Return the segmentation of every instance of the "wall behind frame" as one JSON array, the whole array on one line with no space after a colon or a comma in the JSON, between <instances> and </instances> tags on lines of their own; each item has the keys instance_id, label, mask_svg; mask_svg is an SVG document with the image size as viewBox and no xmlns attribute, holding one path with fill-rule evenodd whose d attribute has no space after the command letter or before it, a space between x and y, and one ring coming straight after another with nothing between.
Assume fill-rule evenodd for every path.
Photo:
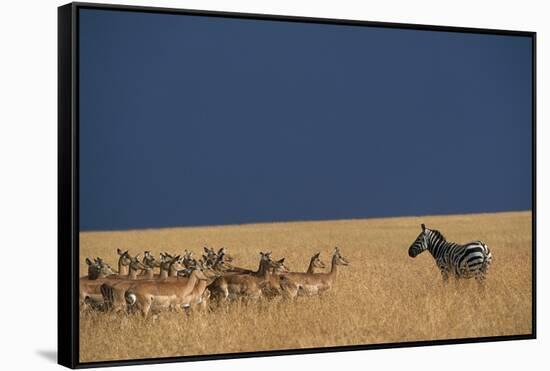
<instances>
[{"instance_id":1,"label":"wall behind frame","mask_svg":"<svg viewBox=\"0 0 550 371\"><path fill-rule=\"evenodd\" d=\"M0 190L0 243L3 255L13 259L28 254L34 256L29 261L30 267L43 270L40 290L35 290L36 280L33 275L27 275L4 285L3 298L21 297L21 292L33 292L33 302L41 305L4 305L0 307L6 350L2 361L11 369L30 368L50 369L55 367L56 336L57 190L57 7L64 2L47 0L6 2L0 15L0 32L3 48L0 66L2 109L0 113L0 167L2 171ZM550 150L539 144L550 141L544 102L550 84L550 80L543 68L550 60L550 27L544 20L545 8L541 1L446 1L387 1L376 4L343 0L335 2L277 0L255 1L235 0L165 1L120 1L121 4L158 6L319 17L361 19L365 20L537 31L538 41L538 174L538 340L475 344L292 356L149 366L142 369L175 370L184 367L188 370L216 370L222 367L229 370L280 370L303 367L325 370L341 367L353 369L415 369L436 370L443 363L448 370L462 370L465 364L475 364L476 369L484 368L509 370L533 366L548 359L543 350L549 347L549 322L543 317L548 305L548 298L541 295L540 288L549 286L548 275L542 268L550 266L549 255L544 250L550 243L548 231L550 203L544 190L549 189L550 175L541 165L550 161ZM15 277L18 273L17 267L6 263L4 277Z\"/></svg>"}]
</instances>

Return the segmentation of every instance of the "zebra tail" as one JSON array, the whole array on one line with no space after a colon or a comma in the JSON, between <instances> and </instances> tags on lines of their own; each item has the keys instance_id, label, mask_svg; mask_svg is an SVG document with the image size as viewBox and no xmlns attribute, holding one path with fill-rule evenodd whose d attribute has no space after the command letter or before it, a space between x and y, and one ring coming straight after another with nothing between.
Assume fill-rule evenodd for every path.
<instances>
[{"instance_id":1,"label":"zebra tail","mask_svg":"<svg viewBox=\"0 0 550 371\"><path fill-rule=\"evenodd\" d=\"M487 253L485 256L483 263L483 271L486 272L491 264L492 264L493 258L493 256L489 248L484 243L485 248L487 249Z\"/></svg>"}]
</instances>

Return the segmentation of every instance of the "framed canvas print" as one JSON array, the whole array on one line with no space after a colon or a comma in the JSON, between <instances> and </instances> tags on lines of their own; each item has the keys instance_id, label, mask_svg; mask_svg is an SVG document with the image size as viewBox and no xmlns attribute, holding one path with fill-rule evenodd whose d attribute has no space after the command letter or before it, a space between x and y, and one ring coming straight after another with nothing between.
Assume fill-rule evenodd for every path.
<instances>
[{"instance_id":1,"label":"framed canvas print","mask_svg":"<svg viewBox=\"0 0 550 371\"><path fill-rule=\"evenodd\" d=\"M109 5L72 3L59 8L59 250L58 255L59 363L70 368L242 357L536 338L535 271L535 32L527 32Z\"/></svg>"}]
</instances>

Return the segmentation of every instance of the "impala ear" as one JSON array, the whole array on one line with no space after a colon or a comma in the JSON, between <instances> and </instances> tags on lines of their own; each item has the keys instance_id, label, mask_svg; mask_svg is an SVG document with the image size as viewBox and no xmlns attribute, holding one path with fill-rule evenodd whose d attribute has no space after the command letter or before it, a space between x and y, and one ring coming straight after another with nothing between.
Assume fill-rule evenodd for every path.
<instances>
[{"instance_id":1,"label":"impala ear","mask_svg":"<svg viewBox=\"0 0 550 371\"><path fill-rule=\"evenodd\" d=\"M117 251L118 255L123 255L123 253L121 249L119 248L117 248Z\"/></svg>"},{"instance_id":2,"label":"impala ear","mask_svg":"<svg viewBox=\"0 0 550 371\"><path fill-rule=\"evenodd\" d=\"M89 265L93 265L93 262L88 258L85 259L85 260L88 266Z\"/></svg>"},{"instance_id":3,"label":"impala ear","mask_svg":"<svg viewBox=\"0 0 550 371\"><path fill-rule=\"evenodd\" d=\"M425 232L426 229L425 224L421 224L422 231Z\"/></svg>"}]
</instances>

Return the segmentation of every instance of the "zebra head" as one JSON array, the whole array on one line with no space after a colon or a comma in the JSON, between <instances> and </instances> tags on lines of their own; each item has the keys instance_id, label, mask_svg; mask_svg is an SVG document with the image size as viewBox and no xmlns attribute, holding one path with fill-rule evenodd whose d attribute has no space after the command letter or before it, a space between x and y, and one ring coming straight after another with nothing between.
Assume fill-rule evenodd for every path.
<instances>
[{"instance_id":1,"label":"zebra head","mask_svg":"<svg viewBox=\"0 0 550 371\"><path fill-rule=\"evenodd\" d=\"M424 251L428 248L427 236L429 229L426 229L425 225L421 224L422 231L421 232L411 246L409 247L408 252L409 256L413 258L415 257Z\"/></svg>"}]
</instances>

